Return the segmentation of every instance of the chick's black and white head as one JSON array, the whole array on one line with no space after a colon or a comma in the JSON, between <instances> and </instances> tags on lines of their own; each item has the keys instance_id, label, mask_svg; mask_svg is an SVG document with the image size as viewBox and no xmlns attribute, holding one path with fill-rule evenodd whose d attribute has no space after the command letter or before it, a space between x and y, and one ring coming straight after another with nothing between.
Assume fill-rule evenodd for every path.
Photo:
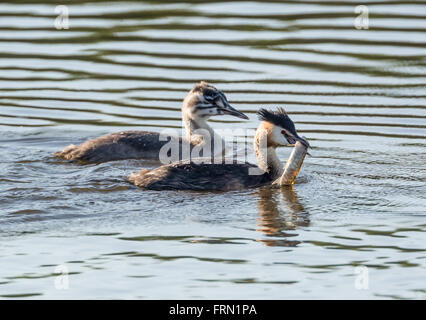
<instances>
[{"instance_id":1,"label":"chick's black and white head","mask_svg":"<svg viewBox=\"0 0 426 320\"><path fill-rule=\"evenodd\" d=\"M221 115L230 115L244 119L249 119L246 115L231 106L223 92L203 81L196 84L183 101L183 111L185 112L193 118L202 118L207 119L212 116Z\"/></svg>"},{"instance_id":2,"label":"chick's black and white head","mask_svg":"<svg viewBox=\"0 0 426 320\"><path fill-rule=\"evenodd\" d=\"M309 147L309 143L303 138L298 135L294 124L283 108L278 108L277 111L272 111L261 108L257 113L259 118L262 122L261 127L268 131L268 144L270 145L281 146L289 144L294 144L298 141L307 147Z\"/></svg>"}]
</instances>

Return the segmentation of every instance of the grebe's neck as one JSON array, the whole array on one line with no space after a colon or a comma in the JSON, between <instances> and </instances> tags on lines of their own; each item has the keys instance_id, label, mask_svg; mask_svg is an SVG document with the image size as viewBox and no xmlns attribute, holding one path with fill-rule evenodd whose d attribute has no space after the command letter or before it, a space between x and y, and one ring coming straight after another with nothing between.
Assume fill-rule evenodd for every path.
<instances>
[{"instance_id":1,"label":"grebe's neck","mask_svg":"<svg viewBox=\"0 0 426 320\"><path fill-rule=\"evenodd\" d=\"M205 118L199 117L189 116L184 112L182 116L184 126L186 131L186 139L192 144L201 146L206 144L210 144L210 150L212 150L212 156L223 154L225 148L225 144L224 139L211 128L208 124Z\"/></svg>"},{"instance_id":2,"label":"grebe's neck","mask_svg":"<svg viewBox=\"0 0 426 320\"><path fill-rule=\"evenodd\" d=\"M276 154L275 147L273 146L267 146L267 132L263 130L257 130L254 141L254 148L259 168L267 174L269 175L270 179L274 180L281 176L283 171L281 164Z\"/></svg>"},{"instance_id":3,"label":"grebe's neck","mask_svg":"<svg viewBox=\"0 0 426 320\"><path fill-rule=\"evenodd\" d=\"M186 136L189 140L193 135L201 135L206 136L208 132L212 137L214 133L214 130L210 127L205 119L198 117L190 117L185 114L183 114L183 124L185 128L186 132Z\"/></svg>"}]
</instances>

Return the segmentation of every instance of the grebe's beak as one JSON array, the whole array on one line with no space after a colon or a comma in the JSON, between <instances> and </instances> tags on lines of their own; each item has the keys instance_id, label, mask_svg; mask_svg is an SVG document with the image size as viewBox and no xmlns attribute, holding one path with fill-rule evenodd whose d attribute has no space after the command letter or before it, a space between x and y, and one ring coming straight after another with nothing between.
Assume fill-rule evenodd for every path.
<instances>
[{"instance_id":1,"label":"grebe's beak","mask_svg":"<svg viewBox=\"0 0 426 320\"><path fill-rule=\"evenodd\" d=\"M223 112L223 114L225 114L237 117L243 119L248 120L249 118L243 113L232 107L226 99L221 96L215 102L215 103L219 111Z\"/></svg>"},{"instance_id":2,"label":"grebe's beak","mask_svg":"<svg viewBox=\"0 0 426 320\"><path fill-rule=\"evenodd\" d=\"M297 133L292 133L286 130L282 130L284 131L283 133L286 139L290 144L294 144L298 141L308 149L311 148L311 147L308 141L303 137L304 138L300 137ZM308 152L307 151L307 155L311 156L312 155Z\"/></svg>"},{"instance_id":3,"label":"grebe's beak","mask_svg":"<svg viewBox=\"0 0 426 320\"><path fill-rule=\"evenodd\" d=\"M310 148L310 145L305 138L300 137L296 132L292 133L286 130L281 131L284 135L289 144L294 144L298 141L303 144L306 148Z\"/></svg>"},{"instance_id":4,"label":"grebe's beak","mask_svg":"<svg viewBox=\"0 0 426 320\"><path fill-rule=\"evenodd\" d=\"M227 105L225 108L221 108L221 112L222 110L224 114L225 114L237 117L243 119L248 120L249 118L243 113L234 108L228 104Z\"/></svg>"},{"instance_id":5,"label":"grebe's beak","mask_svg":"<svg viewBox=\"0 0 426 320\"><path fill-rule=\"evenodd\" d=\"M301 137L297 136L296 140L303 144L306 148L307 149L312 148L309 143L306 139L305 137ZM311 157L313 156L308 152L305 153Z\"/></svg>"},{"instance_id":6,"label":"grebe's beak","mask_svg":"<svg viewBox=\"0 0 426 320\"><path fill-rule=\"evenodd\" d=\"M301 137L297 135L296 135L295 139L303 144L307 149L311 148L309 143L306 139Z\"/></svg>"}]
</instances>

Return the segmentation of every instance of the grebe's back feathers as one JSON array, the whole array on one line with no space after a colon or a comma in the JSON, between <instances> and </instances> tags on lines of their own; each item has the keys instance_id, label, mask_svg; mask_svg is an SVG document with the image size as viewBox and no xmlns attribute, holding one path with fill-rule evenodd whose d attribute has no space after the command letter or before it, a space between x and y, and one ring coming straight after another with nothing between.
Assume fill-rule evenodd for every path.
<instances>
[{"instance_id":1,"label":"grebe's back feathers","mask_svg":"<svg viewBox=\"0 0 426 320\"><path fill-rule=\"evenodd\" d=\"M93 139L89 140L78 146L70 145L62 151L56 152L53 156L62 158L66 160L70 160L86 162L97 162L135 158L153 159L158 160L159 154L158 150L170 140L170 136L166 141L160 141L159 137L160 133L145 131L123 131L106 135Z\"/></svg>"},{"instance_id":2,"label":"grebe's back feathers","mask_svg":"<svg viewBox=\"0 0 426 320\"><path fill-rule=\"evenodd\" d=\"M271 179L268 173L264 173L259 175L250 174L249 169L258 169L257 165L241 162L237 162L228 164L218 163L200 163L198 158L196 163L188 160L176 162L168 165L164 165L151 171L143 169L130 175L128 181L139 187L147 189L158 190L196 190L200 191L204 190L223 191L234 190L261 186L270 183Z\"/></svg>"}]
</instances>

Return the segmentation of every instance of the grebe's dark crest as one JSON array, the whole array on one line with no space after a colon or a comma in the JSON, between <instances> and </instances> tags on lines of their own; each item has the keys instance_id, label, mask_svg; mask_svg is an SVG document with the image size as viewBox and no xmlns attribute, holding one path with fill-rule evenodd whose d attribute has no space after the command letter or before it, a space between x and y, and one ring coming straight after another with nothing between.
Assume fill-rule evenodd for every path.
<instances>
[{"instance_id":1,"label":"grebe's dark crest","mask_svg":"<svg viewBox=\"0 0 426 320\"><path fill-rule=\"evenodd\" d=\"M68 160L74 160L86 162L100 162L127 159L147 159L158 160L160 151L163 146L169 142L171 138L160 141L160 133L143 131L124 131L110 134L89 140L78 146L72 145L66 147L63 151L55 152L53 156ZM182 120L187 132L187 136L178 138L180 145L184 142L189 142L191 148L201 144L210 143L215 139L221 139L207 123L208 119L213 116L224 115L229 115L244 119L248 119L248 117L231 106L223 92L203 81L194 85L183 101L182 108ZM203 129L207 133L204 135L198 135L193 132L199 129ZM212 150L213 155L222 154L223 150Z\"/></svg>"},{"instance_id":2,"label":"grebe's dark crest","mask_svg":"<svg viewBox=\"0 0 426 320\"><path fill-rule=\"evenodd\" d=\"M254 141L254 147L258 165L247 163L202 163L195 159L176 162L168 165L164 165L152 170L143 169L138 172L131 174L128 180L137 186L145 189L162 190L220 190L224 191L255 187L270 184L284 175L284 171L275 152L276 148L295 142L306 150L309 143L297 134L293 123L283 109L274 112L262 109L257 113L262 121L257 129Z\"/></svg>"},{"instance_id":3,"label":"grebe's dark crest","mask_svg":"<svg viewBox=\"0 0 426 320\"><path fill-rule=\"evenodd\" d=\"M297 141L299 141L307 147L309 147L308 142L297 134L295 126L293 122L288 115L284 109L284 108L280 107L274 112L262 108L258 112L259 120L268 122L274 124L274 125L282 128L282 134L284 134L286 139L290 144L294 144Z\"/></svg>"}]
</instances>

